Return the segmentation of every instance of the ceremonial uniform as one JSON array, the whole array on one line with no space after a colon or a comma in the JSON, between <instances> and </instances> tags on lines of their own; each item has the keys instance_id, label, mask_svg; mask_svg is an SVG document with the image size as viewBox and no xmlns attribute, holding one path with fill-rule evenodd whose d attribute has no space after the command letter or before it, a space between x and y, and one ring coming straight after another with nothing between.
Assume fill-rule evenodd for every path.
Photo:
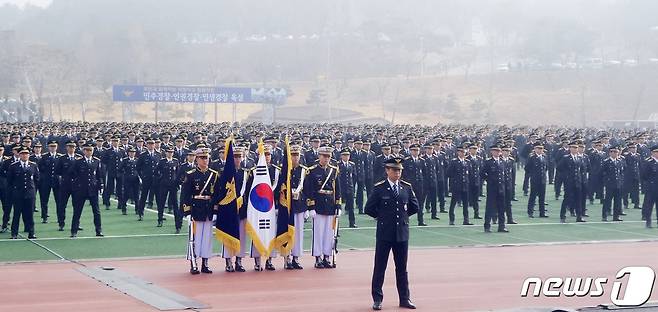
<instances>
[{"instance_id":1,"label":"ceremonial uniform","mask_svg":"<svg viewBox=\"0 0 658 312\"><path fill-rule=\"evenodd\" d=\"M629 153L624 154L623 158L625 162L624 183L622 196L624 208L628 208L629 204L629 197L635 208L640 208L639 196L640 184L640 163L641 159L639 153Z\"/></svg>"},{"instance_id":2,"label":"ceremonial uniform","mask_svg":"<svg viewBox=\"0 0 658 312\"><path fill-rule=\"evenodd\" d=\"M71 169L76 160L82 156L75 154L64 154L58 158L55 171L60 184L59 193L59 201L57 204L57 218L60 232L64 230L66 215L66 210L68 203L73 191L73 176ZM75 147L75 143L70 142L68 146L72 143Z\"/></svg>"},{"instance_id":3,"label":"ceremonial uniform","mask_svg":"<svg viewBox=\"0 0 658 312\"><path fill-rule=\"evenodd\" d=\"M582 218L584 213L582 205L582 200L585 195L582 182L584 166L582 159L579 155L572 154L563 156L557 167L561 181L563 181L565 189L565 196L562 202L560 214L561 223L566 221L566 208L572 209L575 211L577 218L577 222L584 222Z\"/></svg>"},{"instance_id":4,"label":"ceremonial uniform","mask_svg":"<svg viewBox=\"0 0 658 312\"><path fill-rule=\"evenodd\" d=\"M349 225L351 228L355 227L354 200L355 200L354 196L355 182L356 179L355 174L356 166L354 162L350 161L346 162L342 160L338 162L339 172L340 172L339 177L340 188L341 192L340 196L342 201L345 205L345 209L348 215Z\"/></svg>"},{"instance_id":5,"label":"ceremonial uniform","mask_svg":"<svg viewBox=\"0 0 658 312\"><path fill-rule=\"evenodd\" d=\"M426 170L425 161L419 157L415 157L409 156L404 160L405 168L403 172L403 176L405 180L409 182L412 186L417 197L418 203L420 207L424 207L424 181L423 177ZM423 210L419 209L417 213L418 226L425 226L423 215ZM411 149L418 150L419 146L415 144L411 146Z\"/></svg>"},{"instance_id":6,"label":"ceremonial uniform","mask_svg":"<svg viewBox=\"0 0 658 312\"><path fill-rule=\"evenodd\" d=\"M137 163L137 168L141 183L139 200L136 206L139 220L142 220L144 214L144 210L148 199L150 200L150 194L154 194L157 190L157 183L154 179L158 162L161 157L157 152L148 150L139 155Z\"/></svg>"},{"instance_id":7,"label":"ceremonial uniform","mask_svg":"<svg viewBox=\"0 0 658 312\"><path fill-rule=\"evenodd\" d=\"M203 265L202 272L212 273L208 270L207 263L208 259L212 256L212 245L214 238L212 232L215 224L213 220L217 213L218 209L213 206L212 199L215 186L219 176L217 171L209 168L203 170L198 167L187 172L182 187L182 208L185 216L190 216L194 222L194 256L203 258Z\"/></svg>"},{"instance_id":8,"label":"ceremonial uniform","mask_svg":"<svg viewBox=\"0 0 658 312\"><path fill-rule=\"evenodd\" d=\"M482 171L482 177L486 182L486 204L484 228L485 232L490 232L491 224L492 220L497 216L498 232L507 232L505 225L506 193L505 170L505 165L502 158L493 158L493 157L484 161Z\"/></svg>"},{"instance_id":9,"label":"ceremonial uniform","mask_svg":"<svg viewBox=\"0 0 658 312\"><path fill-rule=\"evenodd\" d=\"M452 195L451 198L449 210L449 219L450 225L454 225L455 219L455 215L454 210L457 203L460 202L462 206L463 218L463 223L466 225L470 224L469 219L468 202L470 194L468 193L469 187L469 181L470 177L469 172L470 168L470 164L468 160L464 158L454 158L450 163L448 171L450 190Z\"/></svg>"},{"instance_id":10,"label":"ceremonial uniform","mask_svg":"<svg viewBox=\"0 0 658 312\"><path fill-rule=\"evenodd\" d=\"M308 209L306 201L306 197L303 190L305 180L309 172L308 168L302 165L293 168L291 175L292 203L292 213L294 218L295 230L294 244L291 253L293 257L293 260L291 264L293 268L298 269L302 268L296 258L303 256L304 228L305 219Z\"/></svg>"},{"instance_id":11,"label":"ceremonial uniform","mask_svg":"<svg viewBox=\"0 0 658 312\"><path fill-rule=\"evenodd\" d=\"M42 155L41 159L37 164L40 172L39 193L41 209L41 215L44 222L46 222L49 215L48 203L50 198L51 192L54 196L55 202L57 207L59 200L59 181L56 174L56 166L59 158L63 154L51 153L47 153Z\"/></svg>"},{"instance_id":12,"label":"ceremonial uniform","mask_svg":"<svg viewBox=\"0 0 658 312\"><path fill-rule=\"evenodd\" d=\"M101 161L105 169L106 177L105 187L102 197L103 204L108 210L110 205L110 199L111 195L117 195L119 201L123 190L122 180L119 169L121 163L121 159L125 156L125 151L117 147L113 147L102 152Z\"/></svg>"},{"instance_id":13,"label":"ceremonial uniform","mask_svg":"<svg viewBox=\"0 0 658 312\"><path fill-rule=\"evenodd\" d=\"M645 160L641 171L642 175L641 176L643 183L643 188L645 191L645 198L643 204L643 213L647 227L651 227L651 220L654 208L655 207L657 216L658 214L658 156L653 156ZM658 145L652 148L653 153L658 152Z\"/></svg>"},{"instance_id":14,"label":"ceremonial uniform","mask_svg":"<svg viewBox=\"0 0 658 312\"><path fill-rule=\"evenodd\" d=\"M340 184L338 181L339 168L329 163L323 166L318 163L309 168L309 173L305 180L305 184L303 189L304 193L307 197L307 205L313 217L313 238L312 253L316 258L316 268L331 268L328 258L332 255L332 251L334 247L334 241L333 228L334 220L341 209ZM331 154L331 151L324 151L321 153Z\"/></svg>"},{"instance_id":15,"label":"ceremonial uniform","mask_svg":"<svg viewBox=\"0 0 658 312\"><path fill-rule=\"evenodd\" d=\"M158 215L158 227L161 227L164 219L164 215L165 201L166 203L170 214L176 206L177 200L178 185L177 172L179 165L179 161L174 158L169 159L165 158L161 158L156 168L155 176L157 180L157 194L156 199Z\"/></svg>"},{"instance_id":16,"label":"ceremonial uniform","mask_svg":"<svg viewBox=\"0 0 658 312\"><path fill-rule=\"evenodd\" d=\"M624 160L618 157L616 158L608 158L604 160L602 168L602 174L605 190L604 204L602 210L602 217L603 221L607 221L608 214L611 210L611 205L613 205L612 209L614 221L621 221L619 217L622 212L621 203L622 205L622 193L624 182L624 176L625 164Z\"/></svg>"},{"instance_id":17,"label":"ceremonial uniform","mask_svg":"<svg viewBox=\"0 0 658 312\"><path fill-rule=\"evenodd\" d=\"M122 178L122 183L123 187L122 194L119 198L119 208L125 216L127 207L127 202L129 199L137 204L140 184L139 180L140 180L137 168L137 158L128 156L123 158L121 161L119 169L119 173ZM131 148L134 154L137 151ZM134 211L138 211L136 207Z\"/></svg>"},{"instance_id":18,"label":"ceremonial uniform","mask_svg":"<svg viewBox=\"0 0 658 312\"><path fill-rule=\"evenodd\" d=\"M539 217L546 217L545 198L546 193L548 161L547 157L534 153L528 158L524 169L526 176L529 176L530 192L530 196L528 201L527 212L530 218L534 218L534 211L535 203L538 198L539 208Z\"/></svg>"}]
</instances>

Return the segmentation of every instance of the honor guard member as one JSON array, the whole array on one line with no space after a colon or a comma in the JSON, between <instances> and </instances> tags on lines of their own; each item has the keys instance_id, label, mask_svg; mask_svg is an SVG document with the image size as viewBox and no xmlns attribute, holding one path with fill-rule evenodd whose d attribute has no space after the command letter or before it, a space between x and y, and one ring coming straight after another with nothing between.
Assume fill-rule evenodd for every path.
<instances>
[{"instance_id":1,"label":"honor guard member","mask_svg":"<svg viewBox=\"0 0 658 312\"><path fill-rule=\"evenodd\" d=\"M160 159L160 154L155 151L155 142L152 138L147 141L147 150L140 154L137 163L137 168L139 175L141 184L140 191L140 197L136 206L138 218L138 221L142 221L147 201L151 199L151 194L155 193L157 189L157 183L154 178L157 165Z\"/></svg>"},{"instance_id":2,"label":"honor guard member","mask_svg":"<svg viewBox=\"0 0 658 312\"><path fill-rule=\"evenodd\" d=\"M491 222L497 215L498 232L509 232L505 227L505 207L506 209L505 196L506 187L505 178L505 165L500 157L501 149L501 145L495 144L490 147L491 154L491 158L484 161L482 169L482 177L486 182L486 205L484 231L490 233Z\"/></svg>"},{"instance_id":3,"label":"honor guard member","mask_svg":"<svg viewBox=\"0 0 658 312\"><path fill-rule=\"evenodd\" d=\"M345 209L348 215L349 223L349 228L356 228L354 210L354 195L356 167L355 163L351 161L352 151L348 148L343 148L340 152L340 161L338 164L340 174L339 175L339 181L341 193L340 196L345 205Z\"/></svg>"},{"instance_id":4,"label":"honor guard member","mask_svg":"<svg viewBox=\"0 0 658 312\"><path fill-rule=\"evenodd\" d=\"M187 172L196 168L196 164L195 161L196 155L195 151L187 150L187 154L180 165L178 170L177 177L178 184L181 188L181 192L180 196L181 200L181 203L184 196L182 192L182 185L185 179ZM182 205L183 204L179 204L174 210L175 226L176 230L175 233L179 234L182 227L183 216Z\"/></svg>"},{"instance_id":5,"label":"honor guard member","mask_svg":"<svg viewBox=\"0 0 658 312\"><path fill-rule=\"evenodd\" d=\"M641 172L642 184L645 191L645 198L643 204L643 215L644 215L647 228L651 228L651 220L654 207L658 216L658 145L656 145L651 148L651 156L643 162L643 166Z\"/></svg>"},{"instance_id":6,"label":"honor guard member","mask_svg":"<svg viewBox=\"0 0 658 312\"><path fill-rule=\"evenodd\" d=\"M35 233L33 215L34 210L37 186L39 183L39 171L36 163L29 161L30 149L24 146L19 149L19 160L10 165L7 173L7 177L9 184L9 190L11 194L11 199L14 211L11 226L11 239L17 239L20 221L21 217L29 235L28 239L36 239Z\"/></svg>"},{"instance_id":7,"label":"honor guard member","mask_svg":"<svg viewBox=\"0 0 658 312\"><path fill-rule=\"evenodd\" d=\"M455 215L454 210L457 203L461 203L463 216L463 225L472 225L469 220L468 202L469 194L469 181L470 177L469 173L471 166L469 160L465 158L465 148L457 145L456 150L457 157L451 160L448 169L447 175L449 179L449 183L451 194L451 199L449 209L449 225L455 225Z\"/></svg>"},{"instance_id":8,"label":"honor guard member","mask_svg":"<svg viewBox=\"0 0 658 312\"><path fill-rule=\"evenodd\" d=\"M423 177L425 170L425 161L420 158L420 144L411 144L409 147L409 153L404 162L406 167L404 171L405 181L411 183L418 200L420 207L424 207L423 186L424 181ZM423 212L421 208L417 214L418 226L426 226L423 219Z\"/></svg>"},{"instance_id":9,"label":"honor guard member","mask_svg":"<svg viewBox=\"0 0 658 312\"><path fill-rule=\"evenodd\" d=\"M103 169L100 159L93 156L94 145L89 143L82 147L83 151L83 157L77 158L74 162L70 170L73 177L72 199L74 212L73 213L71 228L71 238L75 238L79 229L80 219L85 202L88 201L92 209L93 217L95 228L96 236L103 237L98 198L99 192L102 192L104 186Z\"/></svg>"},{"instance_id":10,"label":"honor guard member","mask_svg":"<svg viewBox=\"0 0 658 312\"><path fill-rule=\"evenodd\" d=\"M213 230L218 210L213 207L212 200L214 189L218 179L218 172L209 168L209 154L210 150L207 148L199 148L195 151L197 164L196 168L191 170L186 173L181 192L183 195L182 202L183 212L185 216L190 216L194 223L194 256L202 258L202 273L212 273L208 266L208 260L212 256ZM197 274L200 272L193 266L190 270L190 274Z\"/></svg>"},{"instance_id":11,"label":"honor guard member","mask_svg":"<svg viewBox=\"0 0 658 312\"><path fill-rule=\"evenodd\" d=\"M614 200L614 205L612 210L613 214L613 221L623 221L620 217L622 210L622 194L624 182L625 161L619 156L620 152L620 148L617 146L611 146L609 149L609 157L603 161L602 173L604 188L604 202L602 210L602 221L608 221L607 217Z\"/></svg>"},{"instance_id":12,"label":"honor guard member","mask_svg":"<svg viewBox=\"0 0 658 312\"><path fill-rule=\"evenodd\" d=\"M157 227L162 227L164 219L164 208L166 203L168 208L168 212L171 214L178 201L177 198L178 187L177 172L179 165L178 160L173 157L174 153L174 148L169 146L165 148L165 157L160 160L156 168L156 180L158 184L157 188L158 192L156 198L158 217L158 222Z\"/></svg>"},{"instance_id":13,"label":"honor guard member","mask_svg":"<svg viewBox=\"0 0 658 312\"><path fill-rule=\"evenodd\" d=\"M235 178L235 183L238 211L240 249L239 254L232 254L228 248L223 247L222 252L222 256L225 260L226 263L225 272L245 272L245 269L241 262L242 258L246 256L247 236L245 229L245 222L247 214L246 206L246 199L242 197L246 190L246 185L252 170L242 167L244 155L244 149L240 147L236 147L234 150L233 159L236 169ZM236 256L235 267L231 259L231 258ZM224 186L218 185L218 187L226 187Z\"/></svg>"},{"instance_id":14,"label":"honor guard member","mask_svg":"<svg viewBox=\"0 0 658 312\"><path fill-rule=\"evenodd\" d=\"M63 155L57 153L57 140L48 141L48 152L42 155L41 159L37 164L39 168L40 176L39 190L42 219L42 223L47 223L49 215L48 212L48 203L52 192L57 207L58 201L59 183L56 172L57 159Z\"/></svg>"},{"instance_id":15,"label":"honor guard member","mask_svg":"<svg viewBox=\"0 0 658 312\"><path fill-rule=\"evenodd\" d=\"M373 310L382 310L383 293L382 288L390 251L392 250L395 264L396 281L399 297L399 307L413 309L417 308L410 299L407 268L409 229L409 217L418 212L420 208L411 184L400 179L403 169L402 158L397 157L389 159L385 163L387 178L374 184L373 193L368 197L365 207L365 213L377 220L375 257L371 289L373 301Z\"/></svg>"},{"instance_id":16,"label":"honor guard member","mask_svg":"<svg viewBox=\"0 0 658 312\"><path fill-rule=\"evenodd\" d=\"M122 179L119 173L119 169L121 161L125 156L125 151L119 147L119 137L115 137L111 139L111 146L107 149L103 151L98 150L101 154L100 158L106 172L106 178L105 189L102 196L103 205L109 210L111 195L116 195L119 200L122 192Z\"/></svg>"},{"instance_id":17,"label":"honor guard member","mask_svg":"<svg viewBox=\"0 0 658 312\"><path fill-rule=\"evenodd\" d=\"M291 152L290 150L292 164L291 175L291 193L292 197L291 201L292 207L292 216L294 220L295 229L294 244L291 250L292 261L286 256L286 269L295 269L299 270L303 269L298 259L303 255L304 229L305 220L308 218L309 214L306 204L306 197L303 192L304 181L308 173L308 168L300 164L301 150L301 146L291 146Z\"/></svg>"},{"instance_id":18,"label":"honor guard member","mask_svg":"<svg viewBox=\"0 0 658 312\"><path fill-rule=\"evenodd\" d=\"M139 185L140 187L139 177L137 169L137 162L138 160L136 156L137 151L134 147L130 146L127 151L127 156L122 159L119 169L119 173L122 178L123 194L119 198L119 209L121 209L123 215L127 215L127 202L129 199L134 202L138 202Z\"/></svg>"},{"instance_id":19,"label":"honor guard member","mask_svg":"<svg viewBox=\"0 0 658 312\"><path fill-rule=\"evenodd\" d=\"M546 195L548 160L544 153L544 147L541 142L536 142L533 147L533 153L528 158L525 165L525 174L529 177L530 195L528 202L527 211L529 218L534 218L534 211L535 203L538 199L539 209L539 218L548 218L545 207L545 195Z\"/></svg>"},{"instance_id":20,"label":"honor guard member","mask_svg":"<svg viewBox=\"0 0 658 312\"><path fill-rule=\"evenodd\" d=\"M76 147L76 143L71 140L65 143L65 154L60 156L59 156L56 167L55 172L58 178L60 187L59 192L59 201L57 204L57 216L59 231L64 231L66 215L66 209L73 190L73 179L74 177L70 169L72 168L76 160L77 159L82 157L75 153Z\"/></svg>"},{"instance_id":21,"label":"honor guard member","mask_svg":"<svg viewBox=\"0 0 658 312\"><path fill-rule=\"evenodd\" d=\"M307 205L310 211L309 214L313 219L313 235L312 254L316 259L315 264L315 268L334 268L328 259L332 254L333 247L335 239L333 228L334 220L341 215L341 211L340 184L337 180L339 168L331 164L330 160L333 148L327 144L318 149L318 153L319 157L317 163L309 168L309 173L304 182L303 192L307 197Z\"/></svg>"}]
</instances>

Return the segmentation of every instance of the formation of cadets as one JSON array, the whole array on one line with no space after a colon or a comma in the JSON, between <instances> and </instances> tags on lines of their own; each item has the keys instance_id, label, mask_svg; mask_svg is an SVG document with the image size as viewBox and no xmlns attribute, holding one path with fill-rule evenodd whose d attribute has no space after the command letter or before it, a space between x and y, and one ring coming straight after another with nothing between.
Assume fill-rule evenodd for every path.
<instances>
[{"instance_id":1,"label":"formation of cadets","mask_svg":"<svg viewBox=\"0 0 658 312\"><path fill-rule=\"evenodd\" d=\"M548 218L547 191L554 192L555 199L562 199L558 217L562 223L573 217L576 222L586 222L589 212L587 206L597 201L602 202L601 221L621 221L626 209L643 209L642 215L647 227L652 227L652 212L658 200L658 131L582 128L479 126L386 126L323 124L313 125L213 124L191 123L126 124L122 123L63 123L5 124L0 126L3 160L0 172L0 197L3 206L2 233L11 230L11 238L18 238L21 219L30 238L36 238L34 218L48 224L54 215L60 231L69 230L72 238L80 231L80 216L87 202L92 209L96 235L102 237L101 206L108 211L114 199L119 210L127 216L129 206L134 208L137 221L144 221L146 209L157 209L156 226L163 227L166 213L174 215L174 233L181 232L183 217L196 196L207 195L179 192L190 172L198 171L197 156L208 157L208 169L220 175L224 167L224 141L234 134L236 145L234 161L237 170L236 187L241 195L248 192L257 160L257 141L265 138L268 165L276 197L283 154L283 140L287 134L293 147L293 209L297 222L312 217L315 224L312 255L316 257L316 267L328 267L332 241L328 216L340 215L345 209L351 229L358 227L355 214L364 214L364 204L374 185L385 178L384 163L394 157L403 157L404 163L403 180L411 184L420 205L416 221L418 226L426 226L432 220L439 220L441 213L448 213L448 224L459 222L454 209L461 206L461 224L471 225L483 218L484 231L508 232L506 225L520 221L512 213L512 201L519 201L514 186L521 182L524 195L528 196L527 213L528 218ZM238 255L223 254L229 271L244 271L241 261L249 247L243 245ZM296 246L285 264L287 268L300 268L301 246ZM240 209L241 239L244 233L247 200L242 200ZM51 198L55 201L56 212L48 210ZM516 170L521 170L523 181L516 181ZM269 258L265 269L274 269ZM214 219L212 211L206 218Z\"/></svg>"}]
</instances>

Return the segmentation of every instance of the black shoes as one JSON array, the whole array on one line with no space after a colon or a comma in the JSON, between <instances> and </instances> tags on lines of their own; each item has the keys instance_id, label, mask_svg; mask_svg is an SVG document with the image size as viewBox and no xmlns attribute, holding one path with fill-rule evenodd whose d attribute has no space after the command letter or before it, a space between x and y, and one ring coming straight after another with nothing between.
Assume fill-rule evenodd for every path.
<instances>
[{"instance_id":1,"label":"black shoes","mask_svg":"<svg viewBox=\"0 0 658 312\"><path fill-rule=\"evenodd\" d=\"M322 260L321 261L320 257L316 257L315 265L313 266L317 269L321 269L325 267L324 266Z\"/></svg>"},{"instance_id":2,"label":"black shoes","mask_svg":"<svg viewBox=\"0 0 658 312\"><path fill-rule=\"evenodd\" d=\"M157 227L162 227L163 225L163 224L162 220L159 220L157 224Z\"/></svg>"},{"instance_id":3,"label":"black shoes","mask_svg":"<svg viewBox=\"0 0 658 312\"><path fill-rule=\"evenodd\" d=\"M201 272L207 274L212 274L213 272L209 269L208 264L208 259L206 258L202 258L202 267Z\"/></svg>"},{"instance_id":4,"label":"black shoes","mask_svg":"<svg viewBox=\"0 0 658 312\"><path fill-rule=\"evenodd\" d=\"M96 233L96 237L104 237L104 234L103 233L99 231L99 232Z\"/></svg>"},{"instance_id":5,"label":"black shoes","mask_svg":"<svg viewBox=\"0 0 658 312\"><path fill-rule=\"evenodd\" d=\"M37 239L37 238L34 234L30 234L28 237L28 239Z\"/></svg>"},{"instance_id":6,"label":"black shoes","mask_svg":"<svg viewBox=\"0 0 658 312\"><path fill-rule=\"evenodd\" d=\"M350 226L349 224L349 228L357 228L359 227L355 224L351 224Z\"/></svg>"},{"instance_id":7,"label":"black shoes","mask_svg":"<svg viewBox=\"0 0 658 312\"><path fill-rule=\"evenodd\" d=\"M328 259L329 258L324 258L322 261L322 263L325 269L326 268L331 269L331 268L335 268L336 267L332 265Z\"/></svg>"},{"instance_id":8,"label":"black shoes","mask_svg":"<svg viewBox=\"0 0 658 312\"><path fill-rule=\"evenodd\" d=\"M419 226L427 226L427 224L423 222L419 222L418 225Z\"/></svg>"},{"instance_id":9,"label":"black shoes","mask_svg":"<svg viewBox=\"0 0 658 312\"><path fill-rule=\"evenodd\" d=\"M181 230L180 228L176 228L175 233L176 234L180 234Z\"/></svg>"},{"instance_id":10,"label":"black shoes","mask_svg":"<svg viewBox=\"0 0 658 312\"><path fill-rule=\"evenodd\" d=\"M296 270L302 270L303 268L294 258L293 261L291 263L291 267Z\"/></svg>"},{"instance_id":11,"label":"black shoes","mask_svg":"<svg viewBox=\"0 0 658 312\"><path fill-rule=\"evenodd\" d=\"M376 301L378 302L374 302L372 308L374 310L382 310L382 302Z\"/></svg>"},{"instance_id":12,"label":"black shoes","mask_svg":"<svg viewBox=\"0 0 658 312\"><path fill-rule=\"evenodd\" d=\"M200 271L196 268L191 268L190 270L190 274L195 275L200 274Z\"/></svg>"},{"instance_id":13,"label":"black shoes","mask_svg":"<svg viewBox=\"0 0 658 312\"><path fill-rule=\"evenodd\" d=\"M507 233L510 231L505 228L499 228L497 232L502 233Z\"/></svg>"},{"instance_id":14,"label":"black shoes","mask_svg":"<svg viewBox=\"0 0 658 312\"><path fill-rule=\"evenodd\" d=\"M275 269L275 268L272 263L271 258L266 260L265 269L269 271L274 271Z\"/></svg>"},{"instance_id":15,"label":"black shoes","mask_svg":"<svg viewBox=\"0 0 658 312\"><path fill-rule=\"evenodd\" d=\"M414 303L409 300L405 300L401 302L400 303L399 307L410 309L416 309L416 307Z\"/></svg>"}]
</instances>

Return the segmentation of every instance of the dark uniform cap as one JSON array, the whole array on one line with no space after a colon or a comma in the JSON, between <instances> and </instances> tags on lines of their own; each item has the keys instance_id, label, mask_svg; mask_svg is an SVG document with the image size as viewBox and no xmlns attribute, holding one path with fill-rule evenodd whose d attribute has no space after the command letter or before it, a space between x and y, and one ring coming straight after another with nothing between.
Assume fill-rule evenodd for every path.
<instances>
[{"instance_id":1,"label":"dark uniform cap","mask_svg":"<svg viewBox=\"0 0 658 312\"><path fill-rule=\"evenodd\" d=\"M420 150L420 145L418 144L413 144L411 145L410 145L409 149L412 150Z\"/></svg>"},{"instance_id":2,"label":"dark uniform cap","mask_svg":"<svg viewBox=\"0 0 658 312\"><path fill-rule=\"evenodd\" d=\"M84 150L93 150L94 146L92 143L86 143L88 144L84 144L83 147Z\"/></svg>"},{"instance_id":3,"label":"dark uniform cap","mask_svg":"<svg viewBox=\"0 0 658 312\"><path fill-rule=\"evenodd\" d=\"M542 142L538 141L534 143L533 146L535 148L544 148L544 146Z\"/></svg>"},{"instance_id":4,"label":"dark uniform cap","mask_svg":"<svg viewBox=\"0 0 658 312\"><path fill-rule=\"evenodd\" d=\"M301 151L301 146L297 145L294 145L290 147L290 154L293 155L300 155Z\"/></svg>"},{"instance_id":5,"label":"dark uniform cap","mask_svg":"<svg viewBox=\"0 0 658 312\"><path fill-rule=\"evenodd\" d=\"M38 141L32 146L35 147L42 147L42 144Z\"/></svg>"},{"instance_id":6,"label":"dark uniform cap","mask_svg":"<svg viewBox=\"0 0 658 312\"><path fill-rule=\"evenodd\" d=\"M130 146L127 150L127 152L136 152L136 149L132 146Z\"/></svg>"},{"instance_id":7,"label":"dark uniform cap","mask_svg":"<svg viewBox=\"0 0 658 312\"><path fill-rule=\"evenodd\" d=\"M20 153L18 154L28 153L28 154L30 153L30 149L27 147L19 147L18 152Z\"/></svg>"},{"instance_id":8,"label":"dark uniform cap","mask_svg":"<svg viewBox=\"0 0 658 312\"><path fill-rule=\"evenodd\" d=\"M70 140L66 142L66 146L69 147L76 147L77 145L74 141Z\"/></svg>"},{"instance_id":9,"label":"dark uniform cap","mask_svg":"<svg viewBox=\"0 0 658 312\"><path fill-rule=\"evenodd\" d=\"M403 159L399 157L394 157L389 159L384 162L385 167L390 168L400 169L404 169L403 164Z\"/></svg>"},{"instance_id":10,"label":"dark uniform cap","mask_svg":"<svg viewBox=\"0 0 658 312\"><path fill-rule=\"evenodd\" d=\"M502 148L500 144L494 144L490 146L490 150L501 150L501 148Z\"/></svg>"},{"instance_id":11,"label":"dark uniform cap","mask_svg":"<svg viewBox=\"0 0 658 312\"><path fill-rule=\"evenodd\" d=\"M343 148L341 151L341 155L350 155L351 153L350 149L348 148Z\"/></svg>"},{"instance_id":12,"label":"dark uniform cap","mask_svg":"<svg viewBox=\"0 0 658 312\"><path fill-rule=\"evenodd\" d=\"M318 148L318 154L322 155L331 156L333 151L334 150L332 146L328 144L324 144Z\"/></svg>"}]
</instances>

